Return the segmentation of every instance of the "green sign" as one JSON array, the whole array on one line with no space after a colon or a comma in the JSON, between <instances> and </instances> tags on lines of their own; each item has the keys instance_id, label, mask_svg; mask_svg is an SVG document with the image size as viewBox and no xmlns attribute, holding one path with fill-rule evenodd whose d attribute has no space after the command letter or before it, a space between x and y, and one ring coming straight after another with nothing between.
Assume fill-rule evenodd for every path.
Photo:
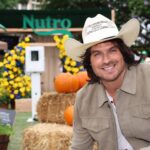
<instances>
[{"instance_id":1,"label":"green sign","mask_svg":"<svg viewBox=\"0 0 150 150\"><path fill-rule=\"evenodd\" d=\"M111 10L107 8L92 8L90 9L76 9L56 10L46 10L48 11L40 10L0 10L0 24L4 25L7 28L40 28L71 28L78 28L83 27L85 20L88 17L93 17L100 13L108 17L109 19L111 16Z\"/></svg>"},{"instance_id":2,"label":"green sign","mask_svg":"<svg viewBox=\"0 0 150 150\"><path fill-rule=\"evenodd\" d=\"M35 29L38 28L71 28L72 23L70 19L66 18L59 19L53 18L49 17L51 16L47 16L44 18L38 18L33 15L27 16L28 15L23 15L23 27L24 29L29 28Z\"/></svg>"},{"instance_id":3,"label":"green sign","mask_svg":"<svg viewBox=\"0 0 150 150\"><path fill-rule=\"evenodd\" d=\"M0 13L0 24L7 28L24 28L22 29L30 28L37 34L42 36L59 33L63 34L67 34L70 36L72 36L71 32L68 31L67 28L79 28L83 27L85 21L87 17L93 17L97 15L99 13L104 15L108 17L109 18L111 17L111 13L110 9L106 8L101 8L96 9L90 8L92 9L81 9L83 10L76 9L56 10L46 10L48 11L40 10L35 10L37 11L29 10L1 10ZM46 32L36 32L37 27L38 28L41 28L54 29L54 30ZM57 30L58 27L61 30Z\"/></svg>"},{"instance_id":4,"label":"green sign","mask_svg":"<svg viewBox=\"0 0 150 150\"><path fill-rule=\"evenodd\" d=\"M34 33L35 32L38 35L45 36L53 34L58 34L56 33L64 34L68 34L71 38L72 36L71 32L70 32L67 30L55 30L44 32L37 32L33 29L44 28L64 28L68 29L66 28L71 28L71 20L67 18L59 19L49 17L51 16L47 16L44 18L37 18L33 16L35 15L31 15L29 16L23 15L23 27L24 29L28 28L32 28Z\"/></svg>"}]
</instances>

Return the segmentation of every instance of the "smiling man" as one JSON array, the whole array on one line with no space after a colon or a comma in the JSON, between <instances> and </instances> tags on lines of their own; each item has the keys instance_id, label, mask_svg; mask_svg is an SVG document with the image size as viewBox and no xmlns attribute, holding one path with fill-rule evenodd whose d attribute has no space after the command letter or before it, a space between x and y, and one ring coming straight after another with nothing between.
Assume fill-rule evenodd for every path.
<instances>
[{"instance_id":1,"label":"smiling man","mask_svg":"<svg viewBox=\"0 0 150 150\"><path fill-rule=\"evenodd\" d=\"M149 76L150 72L150 64L140 64L140 60L136 61L134 58L134 54L129 47L131 46L136 39L139 33L140 25L137 19L133 18L123 25L121 30L119 31L115 24L109 19L99 14L93 18L87 18L84 25L82 33L83 43L71 38L65 41L65 46L67 53L71 58L82 62L89 75L90 79L87 85L84 86L77 94L74 109L73 139L72 140L71 150L92 150L94 142L96 142L99 150L138 150L150 146L150 99L149 94L150 84L150 80Z\"/></svg>"}]
</instances>

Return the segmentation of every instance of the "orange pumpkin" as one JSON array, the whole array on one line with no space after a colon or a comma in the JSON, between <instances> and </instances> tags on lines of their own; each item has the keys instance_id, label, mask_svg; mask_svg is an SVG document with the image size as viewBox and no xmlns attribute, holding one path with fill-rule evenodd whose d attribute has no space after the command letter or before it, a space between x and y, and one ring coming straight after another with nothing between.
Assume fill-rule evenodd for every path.
<instances>
[{"instance_id":1,"label":"orange pumpkin","mask_svg":"<svg viewBox=\"0 0 150 150\"><path fill-rule=\"evenodd\" d=\"M64 112L64 117L65 121L68 125L72 126L73 122L73 115L74 107L75 106L71 105L67 107Z\"/></svg>"},{"instance_id":2,"label":"orange pumpkin","mask_svg":"<svg viewBox=\"0 0 150 150\"><path fill-rule=\"evenodd\" d=\"M87 76L87 71L80 71L82 72L78 72L77 75L77 76L79 80L79 84L80 88L84 86L86 84L89 79L88 74Z\"/></svg>"},{"instance_id":3,"label":"orange pumpkin","mask_svg":"<svg viewBox=\"0 0 150 150\"><path fill-rule=\"evenodd\" d=\"M61 73L59 74L55 77L54 82L55 90L59 93L71 93L76 92L79 88L79 81L77 77L78 76L73 75L69 73Z\"/></svg>"}]
</instances>

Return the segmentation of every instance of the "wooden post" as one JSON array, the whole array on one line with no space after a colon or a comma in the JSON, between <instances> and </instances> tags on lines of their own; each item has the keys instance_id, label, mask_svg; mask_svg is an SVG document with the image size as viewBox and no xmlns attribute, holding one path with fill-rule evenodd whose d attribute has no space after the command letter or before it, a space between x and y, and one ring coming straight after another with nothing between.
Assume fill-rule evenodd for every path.
<instances>
[{"instance_id":1,"label":"wooden post","mask_svg":"<svg viewBox=\"0 0 150 150\"><path fill-rule=\"evenodd\" d=\"M114 23L115 21L115 10L113 8L111 11L111 19Z\"/></svg>"}]
</instances>

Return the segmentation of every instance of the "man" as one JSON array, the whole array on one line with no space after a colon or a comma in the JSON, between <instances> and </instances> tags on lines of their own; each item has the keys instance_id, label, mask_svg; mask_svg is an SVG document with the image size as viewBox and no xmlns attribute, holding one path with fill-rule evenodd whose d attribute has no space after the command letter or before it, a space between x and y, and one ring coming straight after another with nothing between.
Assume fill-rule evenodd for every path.
<instances>
[{"instance_id":1,"label":"man","mask_svg":"<svg viewBox=\"0 0 150 150\"><path fill-rule=\"evenodd\" d=\"M129 48L137 38L140 29L140 25L137 19L132 19L125 24L119 32L113 21L99 14L93 18L87 18L84 25L82 33L83 43L81 43L74 39L69 38L65 43L65 47L68 55L72 58L78 61L82 61L84 66L87 71L90 78L89 83L82 88L77 94L74 109L74 123L73 128L74 130L71 148L73 150L92 150L94 142L96 141L99 150L138 150L150 146L150 98L149 94L150 84L150 67L148 64L140 63L134 59L134 54Z\"/></svg>"}]
</instances>

